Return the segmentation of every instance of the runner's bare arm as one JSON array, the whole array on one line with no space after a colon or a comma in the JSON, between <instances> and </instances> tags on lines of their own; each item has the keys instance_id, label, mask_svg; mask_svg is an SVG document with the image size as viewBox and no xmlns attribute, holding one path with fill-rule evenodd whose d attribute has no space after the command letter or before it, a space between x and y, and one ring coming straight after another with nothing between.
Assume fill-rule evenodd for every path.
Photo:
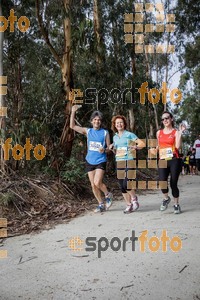
<instances>
[{"instance_id":1,"label":"runner's bare arm","mask_svg":"<svg viewBox=\"0 0 200 300\"><path fill-rule=\"evenodd\" d=\"M114 147L114 143L112 143L111 145L110 143L109 150L112 151L115 155L116 153L116 148Z\"/></svg>"},{"instance_id":2,"label":"runner's bare arm","mask_svg":"<svg viewBox=\"0 0 200 300\"><path fill-rule=\"evenodd\" d=\"M106 138L106 144L108 149L110 145L111 144L110 141L110 136L108 132L107 131Z\"/></svg>"},{"instance_id":3,"label":"runner's bare arm","mask_svg":"<svg viewBox=\"0 0 200 300\"><path fill-rule=\"evenodd\" d=\"M72 105L72 110L70 118L70 128L76 131L77 132L82 133L80 134L85 134L86 136L87 132L87 129L84 127L79 126L75 125L75 116L76 112L79 107L78 105L74 105L73 107Z\"/></svg>"},{"instance_id":4,"label":"runner's bare arm","mask_svg":"<svg viewBox=\"0 0 200 300\"><path fill-rule=\"evenodd\" d=\"M138 149L139 150L145 147L145 143L140 139L136 138L138 139L132 140L129 141L129 147L127 148L134 150Z\"/></svg>"},{"instance_id":5,"label":"runner's bare arm","mask_svg":"<svg viewBox=\"0 0 200 300\"><path fill-rule=\"evenodd\" d=\"M136 139L135 141L136 145L136 149L140 150L145 147L145 145L144 141L140 139Z\"/></svg>"},{"instance_id":6,"label":"runner's bare arm","mask_svg":"<svg viewBox=\"0 0 200 300\"><path fill-rule=\"evenodd\" d=\"M110 142L110 136L108 132L107 131L106 137L106 141L107 149L106 147L105 152L109 152L111 150L110 147L111 143Z\"/></svg>"}]
</instances>

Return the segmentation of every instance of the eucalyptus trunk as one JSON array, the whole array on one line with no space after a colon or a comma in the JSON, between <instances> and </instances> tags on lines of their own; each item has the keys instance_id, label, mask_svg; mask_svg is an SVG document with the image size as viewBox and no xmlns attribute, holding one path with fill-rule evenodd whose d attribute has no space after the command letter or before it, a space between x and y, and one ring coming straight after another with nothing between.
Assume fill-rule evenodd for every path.
<instances>
[{"instance_id":1,"label":"eucalyptus trunk","mask_svg":"<svg viewBox=\"0 0 200 300\"><path fill-rule=\"evenodd\" d=\"M0 32L0 82L1 84L4 83L4 79L2 82L3 70L3 49L4 33L2 32ZM6 127L5 116L1 116L0 114L0 128L1 134L0 136L1 144L4 142L5 138L5 131ZM1 154L0 152L1 158L1 172L4 173L5 171L5 163L3 155L3 149L1 146ZM2 92L1 94L0 92L0 108L5 107L5 97ZM0 14L2 17L2 6L0 1Z\"/></svg>"},{"instance_id":2,"label":"eucalyptus trunk","mask_svg":"<svg viewBox=\"0 0 200 300\"><path fill-rule=\"evenodd\" d=\"M72 83L73 82L72 77L72 60L71 37L71 18L72 0L63 0L63 3L65 12L65 16L63 20L63 30L64 38L63 53L62 57L58 54L52 44L51 44L48 31L44 25L41 12L40 14L40 0L36 0L36 12L38 20L41 33L46 43L54 57L61 69L62 77L63 88L67 102L65 110L66 116L65 124L62 133L60 140L60 145L66 157L70 158L71 155L73 138L74 134L69 125L70 123L70 118L72 103L69 99L69 94L71 89L73 88Z\"/></svg>"}]
</instances>

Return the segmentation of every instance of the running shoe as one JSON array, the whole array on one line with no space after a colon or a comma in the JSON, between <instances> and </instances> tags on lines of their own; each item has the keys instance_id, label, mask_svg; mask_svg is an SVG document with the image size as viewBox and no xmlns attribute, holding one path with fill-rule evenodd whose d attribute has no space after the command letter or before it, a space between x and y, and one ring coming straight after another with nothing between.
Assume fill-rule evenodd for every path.
<instances>
[{"instance_id":1,"label":"running shoe","mask_svg":"<svg viewBox=\"0 0 200 300\"><path fill-rule=\"evenodd\" d=\"M160 211L165 211L168 207L169 202L170 204L171 199L168 195L168 199L164 199L161 204L160 209Z\"/></svg>"},{"instance_id":2,"label":"running shoe","mask_svg":"<svg viewBox=\"0 0 200 300\"><path fill-rule=\"evenodd\" d=\"M101 203L101 205L100 203L94 211L95 213L100 212L101 212L105 211L105 207L103 203Z\"/></svg>"},{"instance_id":3,"label":"running shoe","mask_svg":"<svg viewBox=\"0 0 200 300\"><path fill-rule=\"evenodd\" d=\"M174 214L180 214L181 213L181 209L179 204L175 205L174 206Z\"/></svg>"},{"instance_id":4,"label":"running shoe","mask_svg":"<svg viewBox=\"0 0 200 300\"><path fill-rule=\"evenodd\" d=\"M114 194L110 193L105 197L106 205L106 210L107 210L111 207L113 200L113 195Z\"/></svg>"},{"instance_id":5,"label":"running shoe","mask_svg":"<svg viewBox=\"0 0 200 300\"><path fill-rule=\"evenodd\" d=\"M138 198L136 195L131 201L132 203L132 211L136 211L139 207Z\"/></svg>"},{"instance_id":6,"label":"running shoe","mask_svg":"<svg viewBox=\"0 0 200 300\"><path fill-rule=\"evenodd\" d=\"M125 214L129 214L129 213L133 212L133 206L132 202L129 206L128 204L126 208L124 211Z\"/></svg>"}]
</instances>

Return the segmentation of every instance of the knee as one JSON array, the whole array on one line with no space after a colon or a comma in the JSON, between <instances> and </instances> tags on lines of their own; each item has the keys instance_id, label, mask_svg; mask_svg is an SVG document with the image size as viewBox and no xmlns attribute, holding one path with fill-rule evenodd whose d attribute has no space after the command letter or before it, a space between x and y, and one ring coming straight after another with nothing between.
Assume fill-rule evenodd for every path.
<instances>
[{"instance_id":1,"label":"knee","mask_svg":"<svg viewBox=\"0 0 200 300\"><path fill-rule=\"evenodd\" d=\"M100 189L101 185L101 181L97 180L94 181L94 186Z\"/></svg>"},{"instance_id":2,"label":"knee","mask_svg":"<svg viewBox=\"0 0 200 300\"><path fill-rule=\"evenodd\" d=\"M92 189L96 188L95 187L94 181L90 182Z\"/></svg>"}]
</instances>

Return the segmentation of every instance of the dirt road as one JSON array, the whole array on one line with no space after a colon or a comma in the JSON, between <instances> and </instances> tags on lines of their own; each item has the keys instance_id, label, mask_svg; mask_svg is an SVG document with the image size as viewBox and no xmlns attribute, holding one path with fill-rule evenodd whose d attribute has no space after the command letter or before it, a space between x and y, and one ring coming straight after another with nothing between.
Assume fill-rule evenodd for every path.
<instances>
[{"instance_id":1,"label":"dirt road","mask_svg":"<svg viewBox=\"0 0 200 300\"><path fill-rule=\"evenodd\" d=\"M188 176L181 176L179 184L181 195L181 206L183 213L179 215L174 215L172 202L166 212L160 212L159 207L162 197L159 191L152 192L140 197L140 210L128 215L123 215L124 201L116 201L108 212L101 214L95 214L91 212L72 220L69 224L59 225L54 229L36 234L21 236L7 239L2 248L8 250L8 257L0 260L0 300L33 299L43 300L88 299L111 300L115 299L158 300L172 299L179 300L200 300L200 294L200 176ZM165 242L160 239L165 229L169 240ZM144 236L148 239L134 241L134 233L136 237ZM164 244L168 246L165 253L161 250ZM144 252L141 252L140 246L144 246ZM82 249L74 251L72 247ZM181 241L182 249L178 250ZM73 237L79 237L78 242ZM158 237L152 239L153 235Z\"/></svg>"}]
</instances>

